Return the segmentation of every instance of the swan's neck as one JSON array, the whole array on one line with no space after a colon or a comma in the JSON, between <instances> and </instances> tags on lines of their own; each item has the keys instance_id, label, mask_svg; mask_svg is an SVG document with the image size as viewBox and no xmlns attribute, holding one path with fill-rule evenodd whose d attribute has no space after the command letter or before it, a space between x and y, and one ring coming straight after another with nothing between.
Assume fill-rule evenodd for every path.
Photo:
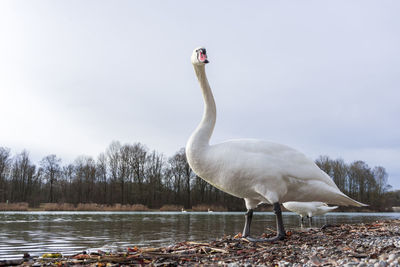
<instances>
[{"instance_id":1,"label":"swan's neck","mask_svg":"<svg viewBox=\"0 0 400 267\"><path fill-rule=\"evenodd\" d=\"M187 145L187 149L192 150L186 152L199 152L205 149L209 146L209 141L213 131L215 125L216 119L216 107L213 95L206 76L205 69L205 65L199 66L194 65L194 69L197 77L202 91L204 102L204 111L202 119L200 123L196 129L192 134L189 140Z\"/></svg>"}]
</instances>

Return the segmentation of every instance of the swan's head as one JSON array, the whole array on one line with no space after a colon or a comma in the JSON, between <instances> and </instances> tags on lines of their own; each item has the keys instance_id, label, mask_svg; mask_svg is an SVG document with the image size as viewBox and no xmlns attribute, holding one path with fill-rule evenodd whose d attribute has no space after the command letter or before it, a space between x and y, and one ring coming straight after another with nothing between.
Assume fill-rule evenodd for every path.
<instances>
[{"instance_id":1,"label":"swan's head","mask_svg":"<svg viewBox=\"0 0 400 267\"><path fill-rule=\"evenodd\" d=\"M191 61L193 65L205 65L203 64L209 63L207 56L206 49L202 47L199 47L195 49L192 54Z\"/></svg>"}]
</instances>

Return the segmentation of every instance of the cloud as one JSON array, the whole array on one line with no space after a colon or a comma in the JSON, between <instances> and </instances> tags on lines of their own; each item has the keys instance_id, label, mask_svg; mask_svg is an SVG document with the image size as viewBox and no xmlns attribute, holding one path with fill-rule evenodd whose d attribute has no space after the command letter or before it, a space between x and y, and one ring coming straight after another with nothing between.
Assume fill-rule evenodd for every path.
<instances>
[{"instance_id":1,"label":"cloud","mask_svg":"<svg viewBox=\"0 0 400 267\"><path fill-rule=\"evenodd\" d=\"M388 170L391 183L400 189L400 170L398 166L400 137L399 117L400 55L397 50L400 45L398 3L377 3L373 1L316 3L288 3L256 1L250 6L240 1L203 2L206 12L200 12L197 2L174 3L160 1L142 2L120 1L116 4L108 1L62 2L43 1L39 3L3 1L0 5L0 28L6 41L0 43L0 88L2 123L8 130L0 132L1 145L17 150L27 148L37 160L53 152L67 162L82 154L97 156L115 139L124 143L142 142L150 148L171 155L182 147L202 116L202 98L190 62L192 49L202 44L207 47L211 63L206 68L217 103L218 117L212 143L239 137L260 138L290 145L315 158L322 154L343 158L347 161L364 160L371 166L381 165Z\"/></svg>"}]
</instances>

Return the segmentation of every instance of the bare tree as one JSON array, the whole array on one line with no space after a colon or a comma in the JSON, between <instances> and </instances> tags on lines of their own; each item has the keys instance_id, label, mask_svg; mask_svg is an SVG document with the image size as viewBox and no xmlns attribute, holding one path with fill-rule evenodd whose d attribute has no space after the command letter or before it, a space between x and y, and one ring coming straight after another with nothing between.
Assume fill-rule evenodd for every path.
<instances>
[{"instance_id":1,"label":"bare tree","mask_svg":"<svg viewBox=\"0 0 400 267\"><path fill-rule=\"evenodd\" d=\"M388 174L387 173L384 167L378 166L373 168L373 173L377 186L377 191L379 196L381 196L389 189L387 185Z\"/></svg>"},{"instance_id":2,"label":"bare tree","mask_svg":"<svg viewBox=\"0 0 400 267\"><path fill-rule=\"evenodd\" d=\"M348 189L346 188L348 173L348 168L344 161L341 159L336 159L331 162L332 173L333 179L335 183L342 192L347 193Z\"/></svg>"},{"instance_id":3,"label":"bare tree","mask_svg":"<svg viewBox=\"0 0 400 267\"><path fill-rule=\"evenodd\" d=\"M78 196L79 202L87 203L92 201L94 197L94 189L96 181L96 165L94 160L90 157L84 156L79 156L75 161L75 178L74 178L76 185L76 189L78 192Z\"/></svg>"},{"instance_id":4,"label":"bare tree","mask_svg":"<svg viewBox=\"0 0 400 267\"><path fill-rule=\"evenodd\" d=\"M171 178L173 181L173 191L175 196L174 197L175 203L180 203L181 201L181 195L183 180L183 175L184 177L186 159L184 159L181 153L177 152L176 154L171 157L168 161L169 165L168 167L168 171L171 176Z\"/></svg>"},{"instance_id":5,"label":"bare tree","mask_svg":"<svg viewBox=\"0 0 400 267\"><path fill-rule=\"evenodd\" d=\"M116 203L113 201L116 201L119 195L116 189L116 184L120 181L121 173L120 175L121 156L120 154L121 144L115 141L111 143L106 152L107 159L110 173L110 200L112 203Z\"/></svg>"},{"instance_id":6,"label":"bare tree","mask_svg":"<svg viewBox=\"0 0 400 267\"><path fill-rule=\"evenodd\" d=\"M153 208L160 205L160 195L162 191L162 180L164 164L164 159L163 155L153 151L148 157L147 159L146 178L147 176L149 196L150 197L149 202Z\"/></svg>"},{"instance_id":7,"label":"bare tree","mask_svg":"<svg viewBox=\"0 0 400 267\"><path fill-rule=\"evenodd\" d=\"M4 202L8 199L7 192L7 178L9 174L9 172L11 168L11 164L10 151L8 148L0 147L0 202Z\"/></svg>"},{"instance_id":8,"label":"bare tree","mask_svg":"<svg viewBox=\"0 0 400 267\"><path fill-rule=\"evenodd\" d=\"M332 161L329 157L325 155L326 156L319 156L319 157L315 162L318 166L318 167L329 175L331 176L332 168Z\"/></svg>"},{"instance_id":9,"label":"bare tree","mask_svg":"<svg viewBox=\"0 0 400 267\"><path fill-rule=\"evenodd\" d=\"M96 168L96 176L98 177L99 187L99 198L98 203L100 203L104 204L109 203L108 200L108 189L107 191L108 185L108 181L107 176L108 178L108 172L107 159L105 154L101 153L98 158Z\"/></svg>"},{"instance_id":10,"label":"bare tree","mask_svg":"<svg viewBox=\"0 0 400 267\"><path fill-rule=\"evenodd\" d=\"M54 184L56 183L57 179L60 175L61 169L60 165L61 161L61 159L57 158L56 155L52 154L45 157L41 160L40 165L43 171L45 179L46 179L49 186L49 199L50 203L55 201L54 190Z\"/></svg>"},{"instance_id":11,"label":"bare tree","mask_svg":"<svg viewBox=\"0 0 400 267\"><path fill-rule=\"evenodd\" d=\"M140 143L134 143L130 148L130 157L129 161L131 169L132 175L132 184L137 185L137 190L130 191L130 197L134 196L133 197L133 202L140 203L144 203L144 198L143 185L145 181L146 177L146 169L148 150L145 146Z\"/></svg>"}]
</instances>

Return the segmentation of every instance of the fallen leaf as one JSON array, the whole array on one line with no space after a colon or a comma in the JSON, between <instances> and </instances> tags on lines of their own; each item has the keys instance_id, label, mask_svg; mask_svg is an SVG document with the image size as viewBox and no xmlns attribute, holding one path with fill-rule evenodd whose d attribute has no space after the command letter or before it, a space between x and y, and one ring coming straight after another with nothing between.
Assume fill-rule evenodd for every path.
<instances>
[{"instance_id":1,"label":"fallen leaf","mask_svg":"<svg viewBox=\"0 0 400 267\"><path fill-rule=\"evenodd\" d=\"M234 236L234 239L242 238L242 233L239 232L238 234Z\"/></svg>"},{"instance_id":2,"label":"fallen leaf","mask_svg":"<svg viewBox=\"0 0 400 267\"><path fill-rule=\"evenodd\" d=\"M136 246L132 248L128 247L128 252L137 252L139 250Z\"/></svg>"}]
</instances>

